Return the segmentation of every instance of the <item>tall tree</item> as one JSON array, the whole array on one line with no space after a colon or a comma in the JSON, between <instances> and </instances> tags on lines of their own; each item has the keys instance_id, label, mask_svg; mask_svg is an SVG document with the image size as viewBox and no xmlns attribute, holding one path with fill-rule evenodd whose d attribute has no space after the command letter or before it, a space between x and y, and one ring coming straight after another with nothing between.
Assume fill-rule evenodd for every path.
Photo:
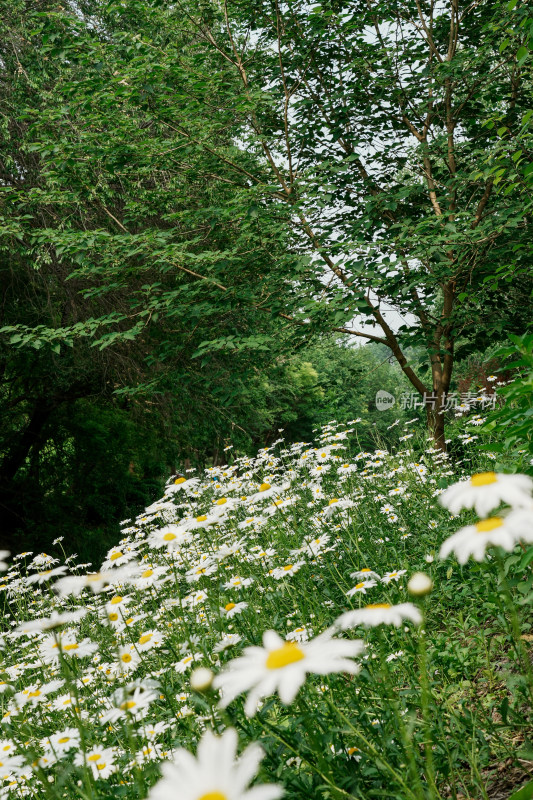
<instances>
[{"instance_id":1,"label":"tall tree","mask_svg":"<svg viewBox=\"0 0 533 800\"><path fill-rule=\"evenodd\" d=\"M180 75L159 76L157 60L162 46L177 56L180 71L196 79L205 105L218 86L194 77L196 32L175 13L164 26L165 11L144 2L127 8L94 2L66 5L9 0L0 23L0 283L2 291L0 353L0 506L5 530L11 538L32 519L44 518L43 507L58 486L72 498L81 496L79 476L87 462L90 426L104 443L106 424L111 436L132 421L143 425L119 440L132 451L112 460L103 445L92 451L111 467L124 472L151 424L154 438L177 440L164 454L199 452L201 458L251 412L245 384L261 364L275 357L271 314L258 313L248 298L260 295L280 242L257 246L257 222L249 203L234 200L240 184L221 170L212 178L211 157L203 148L189 147L177 129L157 120L168 93L173 91L176 116L190 119L196 130L205 127L219 148L232 149L230 133L191 104L191 93L179 95ZM210 351L201 346L214 340L218 346ZM137 458L131 474L143 471ZM118 484L123 476L115 471L112 477ZM139 26L148 43L140 43ZM208 53L201 64L208 69ZM284 335L275 338L282 348Z\"/></svg>"},{"instance_id":2,"label":"tall tree","mask_svg":"<svg viewBox=\"0 0 533 800\"><path fill-rule=\"evenodd\" d=\"M496 191L501 174L485 164L488 155L499 147L493 133L484 123L496 109L503 129L511 131L520 125L531 86L531 63L523 43L531 35L527 4L420 0L325 0L312 6L302 0L224 0L224 4L191 9L186 3L179 3L183 15L196 27L200 42L218 56L221 71L231 67L240 81L240 94L228 93L224 109L233 108L237 123L235 135L263 162L269 178L251 168L248 172L249 190L262 198L265 216L289 207L293 249L313 254L291 285L290 313L300 325L314 320L327 330L341 325L356 337L388 345L415 390L425 398L429 426L438 445L444 447L444 410L451 383L458 336L466 351L472 338L510 321L492 280L503 260L511 277L522 272L530 257L529 212L515 195ZM407 344L423 348L426 360L421 371L404 355ZM395 325L385 309L394 308L406 324ZM208 138L199 143L228 163ZM174 112L171 105L163 117L170 123ZM527 299L531 283L528 278L522 295ZM498 307L499 321L489 318ZM502 48L502 29L509 33ZM240 162L229 165L239 174Z\"/></svg>"},{"instance_id":3,"label":"tall tree","mask_svg":"<svg viewBox=\"0 0 533 800\"><path fill-rule=\"evenodd\" d=\"M169 376L162 366L196 354L204 366L224 357L249 359L285 346L290 330L303 337L318 331L340 331L388 346L416 391L427 398L428 421L438 445L444 446L444 403L450 387L458 337L466 350L477 332L494 330L486 309L495 309L509 322L492 279L497 268L514 251L508 274L521 273L530 253L527 211L514 193L497 192L500 176L482 162L498 149L493 131L483 124L496 109L510 131L519 124L530 83L530 61L521 52L529 30L527 4L439 2L432 0L328 0L313 6L301 0L241 0L163 5L155 0L141 0L127 5L90 0L55 7L12 0L4 26L4 108L13 121L2 146L9 155L3 181L3 233L9 264L38 262L54 314L21 323L13 314L3 324L7 347L61 348L62 341L116 349L130 340L155 366L149 385ZM410 344L426 354L420 370L405 355ZM509 27L508 44L502 48L502 28Z\"/></svg>"}]
</instances>

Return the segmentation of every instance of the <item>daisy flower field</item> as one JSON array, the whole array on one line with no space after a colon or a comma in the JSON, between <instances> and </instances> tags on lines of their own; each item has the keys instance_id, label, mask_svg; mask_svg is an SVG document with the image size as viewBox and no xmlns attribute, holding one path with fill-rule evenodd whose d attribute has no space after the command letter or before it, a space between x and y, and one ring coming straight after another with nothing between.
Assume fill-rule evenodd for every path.
<instances>
[{"instance_id":1,"label":"daisy flower field","mask_svg":"<svg viewBox=\"0 0 533 800\"><path fill-rule=\"evenodd\" d=\"M123 521L120 538L100 564L80 564L57 544L53 553L1 554L3 618L0 681L0 798L176 800L365 799L378 795L413 800L507 799L530 781L533 768L533 617L533 480L496 466L494 457L462 438L463 461L454 460L407 428L398 447L390 450L381 442L374 452L359 452L356 421L345 427L333 421L318 431L316 441L287 444L281 439L252 457L234 457L229 464L170 479L162 496L135 518Z\"/></svg>"}]
</instances>

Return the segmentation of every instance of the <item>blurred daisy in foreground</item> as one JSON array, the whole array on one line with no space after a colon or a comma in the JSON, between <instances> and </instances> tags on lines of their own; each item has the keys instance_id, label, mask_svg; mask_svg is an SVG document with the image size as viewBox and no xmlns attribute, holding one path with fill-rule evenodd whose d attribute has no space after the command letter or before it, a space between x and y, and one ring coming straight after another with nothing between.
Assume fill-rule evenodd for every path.
<instances>
[{"instance_id":1,"label":"blurred daisy in foreground","mask_svg":"<svg viewBox=\"0 0 533 800\"><path fill-rule=\"evenodd\" d=\"M332 639L332 631L327 631L307 643L286 642L275 631L268 631L263 634L263 647L246 647L242 656L230 662L224 671L214 678L214 687L220 689L222 697L220 705L224 709L240 694L249 691L245 706L245 712L248 717L255 715L260 699L277 691L282 702L287 705L294 700L299 689L305 681L307 673L324 675L334 672L346 672L355 675L360 669L360 665L350 659L363 652L363 643L359 640L352 641Z\"/></svg>"},{"instance_id":2,"label":"blurred daisy in foreground","mask_svg":"<svg viewBox=\"0 0 533 800\"><path fill-rule=\"evenodd\" d=\"M103 591L106 586L112 585L117 586L129 579L135 574L135 570L130 564L128 566L112 570L78 576L74 575L65 576L56 581L53 587L60 597L64 597L70 595L79 596L84 588L90 588L95 594Z\"/></svg>"},{"instance_id":3,"label":"blurred daisy in foreground","mask_svg":"<svg viewBox=\"0 0 533 800\"><path fill-rule=\"evenodd\" d=\"M166 762L161 765L162 779L151 789L147 800L174 800L179 796L180 800L274 800L283 794L282 788L272 784L261 785L248 789L248 785L255 776L264 754L261 748L256 744L250 744L241 755L237 757L238 736L234 728L228 728L219 738L207 729L198 745L196 757L183 748L176 749L172 762Z\"/></svg>"},{"instance_id":4,"label":"blurred daisy in foreground","mask_svg":"<svg viewBox=\"0 0 533 800\"><path fill-rule=\"evenodd\" d=\"M474 475L467 480L456 483L446 489L439 498L439 502L453 514L458 514L461 510L474 508L479 516L483 517L503 502L511 506L521 507L533 505L531 494L533 487L533 481L529 476L521 474L506 474L491 472L485 472Z\"/></svg>"},{"instance_id":5,"label":"blurred daisy in foreground","mask_svg":"<svg viewBox=\"0 0 533 800\"><path fill-rule=\"evenodd\" d=\"M484 557L486 548L490 546L498 546L507 551L512 551L517 543L521 541L527 544L533 543L533 512L519 509L503 517L491 517L462 528L443 542L440 552L440 558L444 559L453 552L456 556L459 563L465 564L471 555L476 561L481 561Z\"/></svg>"},{"instance_id":6,"label":"blurred daisy in foreground","mask_svg":"<svg viewBox=\"0 0 533 800\"><path fill-rule=\"evenodd\" d=\"M15 628L14 632L22 634L31 635L43 631L52 630L80 620L87 614L87 608L82 608L72 612L68 612L61 614L53 610L50 617L36 619L27 621L22 623Z\"/></svg>"},{"instance_id":7,"label":"blurred daisy in foreground","mask_svg":"<svg viewBox=\"0 0 533 800\"><path fill-rule=\"evenodd\" d=\"M37 572L27 576L25 580L27 584L41 584L46 582L54 577L66 575L67 569L66 565L61 565L61 566L46 570Z\"/></svg>"},{"instance_id":8,"label":"blurred daisy in foreground","mask_svg":"<svg viewBox=\"0 0 533 800\"><path fill-rule=\"evenodd\" d=\"M339 628L343 630L359 626L372 627L383 624L395 625L397 628L405 621L411 621L419 625L422 621L422 615L416 606L410 603L406 603L395 605L385 603L379 604L372 604L360 609L346 612L336 619L334 626L335 628Z\"/></svg>"}]
</instances>

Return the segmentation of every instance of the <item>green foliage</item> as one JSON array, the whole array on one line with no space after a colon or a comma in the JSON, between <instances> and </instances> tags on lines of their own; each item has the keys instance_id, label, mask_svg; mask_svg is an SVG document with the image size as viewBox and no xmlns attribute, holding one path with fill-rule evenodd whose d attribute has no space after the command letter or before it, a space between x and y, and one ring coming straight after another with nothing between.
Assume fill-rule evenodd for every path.
<instances>
[{"instance_id":1,"label":"green foliage","mask_svg":"<svg viewBox=\"0 0 533 800\"><path fill-rule=\"evenodd\" d=\"M83 561L98 558L116 540L119 520L136 513L162 488L162 477L174 469L177 450L174 442L167 440L153 419L137 419L130 411L99 402L80 399L70 404L57 407L47 420L40 446L32 449L9 485L11 493L8 508L15 518L12 523L13 537L23 550L46 550L57 536L66 537L66 550L77 552Z\"/></svg>"},{"instance_id":2,"label":"green foliage","mask_svg":"<svg viewBox=\"0 0 533 800\"><path fill-rule=\"evenodd\" d=\"M39 465L47 451L58 472L57 486L68 486L67 461L59 458L70 435L62 420L74 418L81 403L109 436L116 436L115 414L134 427L141 442L148 425L155 448L165 452L169 440L183 464L218 462L228 442L250 454L284 427L290 437L308 439L314 427L330 417L362 417L364 447L388 431L391 414L373 414L372 398L377 388L400 389L398 372L377 366L372 355L319 343L321 335L352 335L391 355L416 390L443 397L453 384L454 363L499 340L503 330L521 334L530 315L531 205L531 15L526 3L473 4L459 14L453 5L432 10L428 4L326 0L310 8L303 0L164 4L150 0L103 4L94 0L58 5L8 0L0 24L0 290L0 412L5 423L0 444L0 494L9 538L27 525L26 485L32 482L35 508L60 494L49 491ZM440 445L444 446L444 417L428 409L428 420ZM110 521L111 507L96 471L104 518ZM119 484L124 467L111 459ZM117 499L116 514L134 501L125 501Z\"/></svg>"},{"instance_id":3,"label":"green foliage","mask_svg":"<svg viewBox=\"0 0 533 800\"><path fill-rule=\"evenodd\" d=\"M293 339L335 329L387 345L417 392L436 393L440 405L452 382L453 362L506 328L518 333L526 316L507 313L512 302L524 308L532 290L527 269L531 254L527 204L530 58L527 53L531 21L525 3L473 5L459 16L454 6L433 10L410 1L401 10L390 2L339 4L330 0L312 8L300 1L214 4L111 3L39 8L11 0L3 24L5 79L2 107L7 119L0 142L6 166L2 190L2 238L9 267L47 296L28 321L11 314L1 328L10 347L60 350L78 339L103 352L134 344L149 363L150 373L131 382L157 390L192 353L202 363L228 353L248 359L290 349ZM425 368L419 374L404 353L414 345L424 352ZM429 421L442 447L441 418L428 408ZM399 62L411 77L406 82L397 68ZM396 309L394 325L383 309Z\"/></svg>"},{"instance_id":4,"label":"green foliage","mask_svg":"<svg viewBox=\"0 0 533 800\"><path fill-rule=\"evenodd\" d=\"M280 4L266 0L260 3L227 2L224 9L195 9L188 14L201 40L224 70L233 68L239 87L239 135L271 174L269 186L253 169L254 193L261 189L265 202L260 224L267 226L289 206L293 249L313 253L312 268L298 275L292 289L299 300L292 312L302 324L330 328L350 325L352 334L387 345L417 392L438 395L436 413L427 412L437 440L443 446L442 416L437 414L451 385L454 361L498 339L504 329L520 332L527 317L531 294L531 241L527 231L530 207L515 186L501 192L502 125L494 131L490 115L499 115L513 144L528 118L531 64L524 54L531 24L527 4L492 3L467 7L461 15L453 5L440 8L408 1L401 9L391 2L341 4L327 1L312 7L298 0ZM425 367L418 372L404 355L409 346L424 352ZM406 322L390 326L383 309L392 307ZM526 180L529 174L520 157L510 161ZM234 84L223 108L236 103ZM525 310L515 314L514 304Z\"/></svg>"},{"instance_id":5,"label":"green foliage","mask_svg":"<svg viewBox=\"0 0 533 800\"><path fill-rule=\"evenodd\" d=\"M499 394L503 400L503 406L491 414L485 428L494 435L497 441L493 448L501 452L518 451L517 469L527 470L531 468L530 460L533 455L533 334L525 334L521 337L510 335L509 338L512 344L500 349L496 355L507 361L506 368L519 371L508 385L499 390Z\"/></svg>"}]
</instances>

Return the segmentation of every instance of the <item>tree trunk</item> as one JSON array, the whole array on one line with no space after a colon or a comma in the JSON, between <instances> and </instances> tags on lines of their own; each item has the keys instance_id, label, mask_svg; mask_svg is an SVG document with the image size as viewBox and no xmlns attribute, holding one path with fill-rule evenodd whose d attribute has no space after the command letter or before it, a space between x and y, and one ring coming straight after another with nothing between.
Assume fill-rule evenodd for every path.
<instances>
[{"instance_id":1,"label":"tree trunk","mask_svg":"<svg viewBox=\"0 0 533 800\"><path fill-rule=\"evenodd\" d=\"M36 403L27 426L21 435L18 441L4 459L0 467L0 485L4 485L13 481L18 471L22 467L32 448L40 442L43 429L55 405L53 402L49 402L42 398L39 398Z\"/></svg>"},{"instance_id":2,"label":"tree trunk","mask_svg":"<svg viewBox=\"0 0 533 800\"><path fill-rule=\"evenodd\" d=\"M17 550L18 546L15 537L16 531L24 528L26 522L25 517L25 504L28 500L24 486L18 485L16 481L17 474L31 454L33 456L32 467L34 474L38 463L38 452L42 443L42 432L54 407L54 403L46 402L43 398L39 398L35 405L26 428L21 434L17 441L5 457L0 467L0 515L2 519L2 531L0 537L0 547L5 547L11 550Z\"/></svg>"},{"instance_id":3,"label":"tree trunk","mask_svg":"<svg viewBox=\"0 0 533 800\"><path fill-rule=\"evenodd\" d=\"M430 399L426 401L426 412L428 429L436 447L446 453L445 430L444 403L439 403L437 399L433 404Z\"/></svg>"}]
</instances>

